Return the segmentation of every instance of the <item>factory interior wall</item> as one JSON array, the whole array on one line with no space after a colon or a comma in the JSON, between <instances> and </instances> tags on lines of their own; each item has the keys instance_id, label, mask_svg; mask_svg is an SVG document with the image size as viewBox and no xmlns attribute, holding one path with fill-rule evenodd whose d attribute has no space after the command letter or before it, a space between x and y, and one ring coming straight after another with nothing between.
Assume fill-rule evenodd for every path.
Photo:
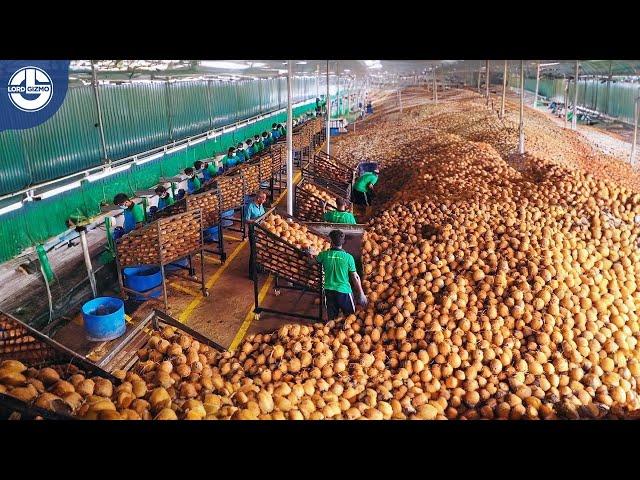
<instances>
[{"instance_id":1,"label":"factory interior wall","mask_svg":"<svg viewBox=\"0 0 640 480\"><path fill-rule=\"evenodd\" d=\"M20 254L24 249L39 243L43 243L67 230L66 220L70 218L90 218L99 214L101 203L111 203L115 194L122 192L132 196L136 190L151 188L157 184L160 177L169 177L177 174L196 160L208 158L223 152L231 146L265 130L270 131L272 122L285 123L287 114L283 112L207 141L194 145L183 150L165 155L159 159L140 166L133 166L124 172L92 182L84 181L81 187L41 201L28 202L20 209L0 216L0 262L6 261ZM315 102L294 108L293 113L297 117L315 109Z\"/></svg>"}]
</instances>

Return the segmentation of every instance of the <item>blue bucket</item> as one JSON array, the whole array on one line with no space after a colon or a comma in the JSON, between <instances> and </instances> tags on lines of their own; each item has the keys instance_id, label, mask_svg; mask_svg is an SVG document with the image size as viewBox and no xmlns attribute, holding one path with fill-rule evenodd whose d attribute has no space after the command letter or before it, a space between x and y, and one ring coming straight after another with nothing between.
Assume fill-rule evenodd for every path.
<instances>
[{"instance_id":1,"label":"blue bucket","mask_svg":"<svg viewBox=\"0 0 640 480\"><path fill-rule=\"evenodd\" d=\"M222 217L223 219L221 223L222 227L228 227L233 225L233 221L227 219L233 217L235 211L232 209L222 213Z\"/></svg>"},{"instance_id":2,"label":"blue bucket","mask_svg":"<svg viewBox=\"0 0 640 480\"><path fill-rule=\"evenodd\" d=\"M121 299L110 297L98 297L86 303L82 306L82 312L87 339L91 341L106 341L115 339L124 334L126 330L124 303Z\"/></svg>"},{"instance_id":3,"label":"blue bucket","mask_svg":"<svg viewBox=\"0 0 640 480\"><path fill-rule=\"evenodd\" d=\"M149 298L158 298L162 293L161 289L156 289L156 291L149 293L150 291L162 284L162 275L159 267L152 265L141 265L134 267L128 267L123 269L124 283L126 287L143 295L133 296L133 299L143 301Z\"/></svg>"},{"instance_id":4,"label":"blue bucket","mask_svg":"<svg viewBox=\"0 0 640 480\"><path fill-rule=\"evenodd\" d=\"M264 181L260 183L260 184L261 189L266 189L270 187L270 181Z\"/></svg>"},{"instance_id":5,"label":"blue bucket","mask_svg":"<svg viewBox=\"0 0 640 480\"><path fill-rule=\"evenodd\" d=\"M207 229L203 230L204 238L205 243L209 243L218 242L219 238L218 236L219 232L219 228L218 226L214 226Z\"/></svg>"},{"instance_id":6,"label":"blue bucket","mask_svg":"<svg viewBox=\"0 0 640 480\"><path fill-rule=\"evenodd\" d=\"M179 260L171 263L165 266L165 271L170 272L172 272L181 269L180 267L188 268L189 264L189 262L188 258L184 258L181 260Z\"/></svg>"}]
</instances>

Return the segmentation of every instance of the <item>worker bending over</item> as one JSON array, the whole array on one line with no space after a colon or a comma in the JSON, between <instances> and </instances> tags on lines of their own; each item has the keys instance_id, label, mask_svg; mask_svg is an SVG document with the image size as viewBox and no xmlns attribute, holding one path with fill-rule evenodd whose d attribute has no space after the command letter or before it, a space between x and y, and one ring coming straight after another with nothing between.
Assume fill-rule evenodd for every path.
<instances>
[{"instance_id":1,"label":"worker bending over","mask_svg":"<svg viewBox=\"0 0 640 480\"><path fill-rule=\"evenodd\" d=\"M235 149L233 146L229 148L227 154L222 160L223 168L225 171L236 166L238 160L236 156Z\"/></svg>"},{"instance_id":2,"label":"worker bending over","mask_svg":"<svg viewBox=\"0 0 640 480\"><path fill-rule=\"evenodd\" d=\"M265 204L267 198L267 194L263 191L259 191L256 195L254 199L246 206L245 211L245 220L248 224L253 222L260 217L265 214L264 204ZM249 256L249 277L252 278L253 268L253 258L251 254Z\"/></svg>"},{"instance_id":3,"label":"worker bending over","mask_svg":"<svg viewBox=\"0 0 640 480\"><path fill-rule=\"evenodd\" d=\"M155 188L155 192L159 197L158 201L157 210L161 210L169 206L174 204L175 202L173 198L168 191L163 185L159 185Z\"/></svg>"},{"instance_id":4,"label":"worker bending over","mask_svg":"<svg viewBox=\"0 0 640 480\"><path fill-rule=\"evenodd\" d=\"M196 175L195 169L188 167L184 169L184 173L187 177L187 194L191 194L200 189L202 184L200 180Z\"/></svg>"},{"instance_id":5,"label":"worker bending over","mask_svg":"<svg viewBox=\"0 0 640 480\"><path fill-rule=\"evenodd\" d=\"M238 160L238 163L242 163L248 160L249 158L246 153L243 142L239 142L241 143L238 143L235 151L236 152L236 156Z\"/></svg>"},{"instance_id":6,"label":"worker bending over","mask_svg":"<svg viewBox=\"0 0 640 480\"><path fill-rule=\"evenodd\" d=\"M134 202L124 193L119 193L113 198L113 203L123 211L123 227L116 227L114 230L114 239L118 239L123 235L135 229L139 225L137 224L144 220L144 213L140 213L140 207Z\"/></svg>"},{"instance_id":7,"label":"worker bending over","mask_svg":"<svg viewBox=\"0 0 640 480\"><path fill-rule=\"evenodd\" d=\"M327 210L327 202L325 201L323 205L323 220L330 223L353 224L357 223L355 218L353 214L345 209L347 208L347 202L343 198L339 197L336 200L336 210Z\"/></svg>"},{"instance_id":8,"label":"worker bending over","mask_svg":"<svg viewBox=\"0 0 640 480\"><path fill-rule=\"evenodd\" d=\"M265 149L264 144L263 144L261 136L256 134L254 137L254 149L256 153L259 153Z\"/></svg>"},{"instance_id":9,"label":"worker bending over","mask_svg":"<svg viewBox=\"0 0 640 480\"><path fill-rule=\"evenodd\" d=\"M368 216L371 210L370 209L372 202L374 190L374 186L377 182L379 177L379 169L377 168L372 172L366 172L359 177L355 182L353 186L353 192L352 192L354 204L365 208L365 214Z\"/></svg>"},{"instance_id":10,"label":"worker bending over","mask_svg":"<svg viewBox=\"0 0 640 480\"><path fill-rule=\"evenodd\" d=\"M212 176L208 168L208 164L199 160L194 162L194 167L196 175L202 182L206 182L211 180Z\"/></svg>"},{"instance_id":11,"label":"worker bending over","mask_svg":"<svg viewBox=\"0 0 640 480\"><path fill-rule=\"evenodd\" d=\"M272 129L271 134L274 141L274 142L278 140L281 136L281 132L279 128L277 123L273 123L272 125Z\"/></svg>"},{"instance_id":12,"label":"worker bending over","mask_svg":"<svg viewBox=\"0 0 640 480\"><path fill-rule=\"evenodd\" d=\"M331 249L320 252L315 259L324 267L324 284L327 315L330 321L335 319L341 311L346 315L355 313L355 306L353 294L353 289L356 289L357 303L364 307L367 303L355 265L355 261L352 255L342 249L346 235L340 230L332 230L329 235L331 242Z\"/></svg>"},{"instance_id":13,"label":"worker bending over","mask_svg":"<svg viewBox=\"0 0 640 480\"><path fill-rule=\"evenodd\" d=\"M244 142L247 146L245 152L247 159L250 159L254 154L255 156L255 149L253 145L253 141L250 137Z\"/></svg>"},{"instance_id":14,"label":"worker bending over","mask_svg":"<svg viewBox=\"0 0 640 480\"><path fill-rule=\"evenodd\" d=\"M269 132L264 131L262 134L262 142L265 149L269 147L272 143L273 141Z\"/></svg>"}]
</instances>

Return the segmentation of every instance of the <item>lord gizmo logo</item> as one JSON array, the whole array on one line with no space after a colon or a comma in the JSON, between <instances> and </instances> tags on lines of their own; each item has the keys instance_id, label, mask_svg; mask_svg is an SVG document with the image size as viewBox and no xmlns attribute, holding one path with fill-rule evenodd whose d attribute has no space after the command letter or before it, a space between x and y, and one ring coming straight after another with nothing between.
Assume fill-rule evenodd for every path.
<instances>
[{"instance_id":1,"label":"lord gizmo logo","mask_svg":"<svg viewBox=\"0 0 640 480\"><path fill-rule=\"evenodd\" d=\"M11 77L8 84L8 94L11 101L15 107L24 112L36 112L46 107L53 97L53 82L50 76L43 70L37 67L29 66L18 69Z\"/></svg>"}]
</instances>

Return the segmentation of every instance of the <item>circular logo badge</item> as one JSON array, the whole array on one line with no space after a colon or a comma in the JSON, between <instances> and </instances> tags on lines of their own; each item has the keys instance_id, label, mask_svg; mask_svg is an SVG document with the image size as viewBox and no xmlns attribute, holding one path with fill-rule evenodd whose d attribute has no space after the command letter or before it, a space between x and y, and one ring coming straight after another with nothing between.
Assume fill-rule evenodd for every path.
<instances>
[{"instance_id":1,"label":"circular logo badge","mask_svg":"<svg viewBox=\"0 0 640 480\"><path fill-rule=\"evenodd\" d=\"M36 112L47 106L53 97L53 82L50 76L43 70L37 67L29 66L21 68L14 73L11 77L8 84L8 94L11 101L15 107L24 112Z\"/></svg>"}]
</instances>

